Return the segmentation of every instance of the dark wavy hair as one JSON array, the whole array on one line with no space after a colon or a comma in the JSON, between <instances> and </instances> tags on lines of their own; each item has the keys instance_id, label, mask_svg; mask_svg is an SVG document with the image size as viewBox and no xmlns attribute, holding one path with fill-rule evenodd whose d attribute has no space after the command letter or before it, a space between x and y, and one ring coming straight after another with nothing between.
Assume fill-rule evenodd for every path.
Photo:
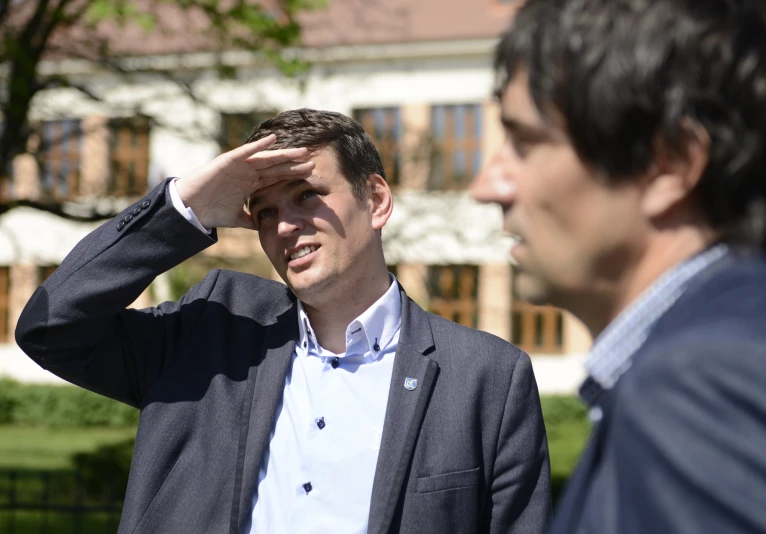
<instances>
[{"instance_id":1,"label":"dark wavy hair","mask_svg":"<svg viewBox=\"0 0 766 534\"><path fill-rule=\"evenodd\" d=\"M563 129L581 159L599 169L611 182L626 181L649 170L658 141L671 150L681 151L683 140L697 128L703 128L711 138L710 160L694 193L710 225L724 232L725 239L755 244L766 249L766 4L762 0L528 0L519 10L496 50L495 63L497 96L517 73L524 71L528 76L530 94L544 120Z\"/></svg>"},{"instance_id":2,"label":"dark wavy hair","mask_svg":"<svg viewBox=\"0 0 766 534\"><path fill-rule=\"evenodd\" d=\"M309 109L304 109L286 111L257 125L246 142L252 142L272 134L277 135L277 141L270 149L305 147L314 152L326 148L332 148L338 160L339 167L345 178L350 182L354 196L359 200L365 198L368 177L373 174L378 174L385 179L384 169L378 152L372 140L358 122L340 113Z\"/></svg>"}]
</instances>

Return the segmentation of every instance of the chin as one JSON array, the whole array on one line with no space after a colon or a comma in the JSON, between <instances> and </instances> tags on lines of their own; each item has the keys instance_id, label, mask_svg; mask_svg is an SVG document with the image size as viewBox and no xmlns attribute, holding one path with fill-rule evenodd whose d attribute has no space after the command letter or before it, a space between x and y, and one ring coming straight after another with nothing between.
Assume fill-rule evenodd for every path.
<instances>
[{"instance_id":1,"label":"chin","mask_svg":"<svg viewBox=\"0 0 766 534\"><path fill-rule=\"evenodd\" d=\"M544 283L528 273L522 271L514 270L513 286L513 297L535 305L544 305L550 303L550 296Z\"/></svg>"},{"instance_id":2,"label":"chin","mask_svg":"<svg viewBox=\"0 0 766 534\"><path fill-rule=\"evenodd\" d=\"M322 276L318 273L302 272L304 273L294 273L287 276L286 282L289 288L302 300L304 300L303 296L309 296L323 289L327 286L328 281L327 277Z\"/></svg>"}]
</instances>

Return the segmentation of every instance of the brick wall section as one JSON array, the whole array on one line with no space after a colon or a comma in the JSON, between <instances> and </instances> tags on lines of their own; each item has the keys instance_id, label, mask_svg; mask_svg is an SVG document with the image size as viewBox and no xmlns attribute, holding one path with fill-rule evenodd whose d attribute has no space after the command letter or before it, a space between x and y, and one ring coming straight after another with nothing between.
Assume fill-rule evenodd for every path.
<instances>
[{"instance_id":1,"label":"brick wall section","mask_svg":"<svg viewBox=\"0 0 766 534\"><path fill-rule=\"evenodd\" d=\"M9 306L9 329L10 337L9 341L12 341L14 332L20 315L24 307L29 299L41 282L39 278L38 268L35 264L15 264L10 266L10 283Z\"/></svg>"},{"instance_id":2,"label":"brick wall section","mask_svg":"<svg viewBox=\"0 0 766 534\"><path fill-rule=\"evenodd\" d=\"M428 309L427 272L427 266L422 264L399 264L397 267L397 279L405 290L410 298L416 302L425 309Z\"/></svg>"},{"instance_id":3,"label":"brick wall section","mask_svg":"<svg viewBox=\"0 0 766 534\"><path fill-rule=\"evenodd\" d=\"M18 155L14 158L13 167L13 186L12 197L18 199L35 200L39 200L42 192L39 177L39 170L37 162L32 154L26 153Z\"/></svg>"},{"instance_id":4,"label":"brick wall section","mask_svg":"<svg viewBox=\"0 0 766 534\"><path fill-rule=\"evenodd\" d=\"M511 307L512 303L511 292L511 270L509 264L485 264L480 266L479 273L479 325L479 329L493 334L506 340L510 340Z\"/></svg>"},{"instance_id":5,"label":"brick wall section","mask_svg":"<svg viewBox=\"0 0 766 534\"><path fill-rule=\"evenodd\" d=\"M592 345L592 339L587 329L582 322L566 311L564 314L564 354L577 353L587 353L590 349Z\"/></svg>"},{"instance_id":6,"label":"brick wall section","mask_svg":"<svg viewBox=\"0 0 766 534\"><path fill-rule=\"evenodd\" d=\"M106 196L110 173L109 162L109 142L108 119L102 116L90 116L83 119L81 126L83 135L80 165L80 195L90 197L101 197Z\"/></svg>"},{"instance_id":7,"label":"brick wall section","mask_svg":"<svg viewBox=\"0 0 766 534\"><path fill-rule=\"evenodd\" d=\"M430 106L424 104L420 105L405 105L401 109L404 132L402 142L401 189L410 189L421 190L426 188L429 170L429 152L427 146L428 136L430 128Z\"/></svg>"},{"instance_id":8,"label":"brick wall section","mask_svg":"<svg viewBox=\"0 0 766 534\"><path fill-rule=\"evenodd\" d=\"M483 102L482 145L482 164L486 164L491 158L496 153L501 149L504 139L504 134L500 120L500 105L493 99Z\"/></svg>"}]
</instances>

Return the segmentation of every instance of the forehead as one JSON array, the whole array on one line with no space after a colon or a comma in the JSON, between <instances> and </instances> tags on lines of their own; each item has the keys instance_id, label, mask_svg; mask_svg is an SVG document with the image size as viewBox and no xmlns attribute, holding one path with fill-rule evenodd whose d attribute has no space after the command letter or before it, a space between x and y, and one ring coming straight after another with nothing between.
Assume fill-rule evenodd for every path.
<instances>
[{"instance_id":1,"label":"forehead","mask_svg":"<svg viewBox=\"0 0 766 534\"><path fill-rule=\"evenodd\" d=\"M308 179L289 179L281 180L274 184L259 190L249 197L248 204L252 206L268 202L272 202L281 197L285 197L294 191L303 188L318 188L335 190L346 187L350 190L350 185L341 172L336 159L332 150L322 149L313 154L309 159L315 163L314 173Z\"/></svg>"},{"instance_id":2,"label":"forehead","mask_svg":"<svg viewBox=\"0 0 766 534\"><path fill-rule=\"evenodd\" d=\"M503 115L528 124L542 126L543 124L543 119L534 102L530 94L529 87L529 79L526 71L522 70L516 73L509 81L501 93L501 107Z\"/></svg>"}]
</instances>

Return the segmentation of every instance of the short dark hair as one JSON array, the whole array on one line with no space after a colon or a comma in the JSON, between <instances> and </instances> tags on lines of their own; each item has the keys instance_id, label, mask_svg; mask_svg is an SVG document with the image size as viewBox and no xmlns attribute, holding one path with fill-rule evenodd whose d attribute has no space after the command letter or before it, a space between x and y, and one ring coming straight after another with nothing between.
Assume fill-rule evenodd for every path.
<instances>
[{"instance_id":1,"label":"short dark hair","mask_svg":"<svg viewBox=\"0 0 766 534\"><path fill-rule=\"evenodd\" d=\"M386 179L383 166L378 152L372 140L358 122L340 113L310 109L306 108L286 111L257 125L246 142L252 142L272 134L277 136L276 142L270 149L304 147L313 152L326 148L332 148L337 158L340 170L351 185L354 196L360 200L364 198L367 190L368 177L376 173Z\"/></svg>"},{"instance_id":2,"label":"short dark hair","mask_svg":"<svg viewBox=\"0 0 766 534\"><path fill-rule=\"evenodd\" d=\"M655 156L658 140L671 150L679 150L688 131L685 124L703 128L711 138L710 160L694 193L710 226L724 232L724 239L754 243L765 249L766 143L766 9L764 0L528 0L520 9L495 51L496 95L520 72L527 73L529 93L544 120L562 127L580 158L604 173L611 182L626 181L648 170Z\"/></svg>"}]
</instances>

